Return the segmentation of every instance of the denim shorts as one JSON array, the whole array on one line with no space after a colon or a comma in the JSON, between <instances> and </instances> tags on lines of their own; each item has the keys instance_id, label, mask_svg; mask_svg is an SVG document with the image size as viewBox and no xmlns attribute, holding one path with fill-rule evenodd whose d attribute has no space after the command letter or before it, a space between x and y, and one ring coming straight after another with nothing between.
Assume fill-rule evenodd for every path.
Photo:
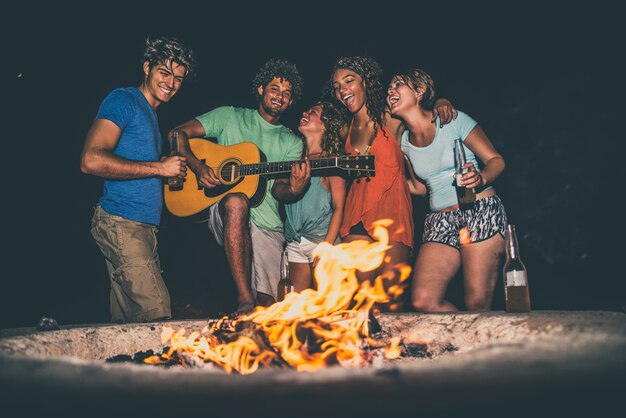
<instances>
[{"instance_id":1,"label":"denim shorts","mask_svg":"<svg viewBox=\"0 0 626 418\"><path fill-rule=\"evenodd\" d=\"M473 208L465 210L457 209L446 212L432 212L427 215L424 223L423 242L433 242L445 244L459 249L461 245L483 241L488 239L499 233L504 237L505 226L507 222L507 217L503 204L496 194L476 201Z\"/></svg>"}]
</instances>

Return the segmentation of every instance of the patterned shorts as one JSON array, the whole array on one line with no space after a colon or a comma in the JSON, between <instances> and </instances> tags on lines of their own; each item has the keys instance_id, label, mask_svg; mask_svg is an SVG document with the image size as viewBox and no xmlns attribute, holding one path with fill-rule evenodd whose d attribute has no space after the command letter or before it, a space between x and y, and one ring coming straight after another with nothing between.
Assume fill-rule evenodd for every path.
<instances>
[{"instance_id":1,"label":"patterned shorts","mask_svg":"<svg viewBox=\"0 0 626 418\"><path fill-rule=\"evenodd\" d=\"M436 242L452 246L459 249L461 244L468 244L487 240L499 232L503 237L507 220L506 213L501 201L496 194L476 201L472 209L464 210L458 209L447 212L431 212L426 217L424 225L423 242Z\"/></svg>"}]
</instances>

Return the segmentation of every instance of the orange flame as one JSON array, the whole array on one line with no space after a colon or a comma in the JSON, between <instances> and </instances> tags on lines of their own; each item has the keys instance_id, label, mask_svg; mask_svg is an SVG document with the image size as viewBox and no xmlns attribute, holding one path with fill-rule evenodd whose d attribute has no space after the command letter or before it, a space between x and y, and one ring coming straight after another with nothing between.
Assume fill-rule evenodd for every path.
<instances>
[{"instance_id":1,"label":"orange flame","mask_svg":"<svg viewBox=\"0 0 626 418\"><path fill-rule=\"evenodd\" d=\"M467 227L463 227L459 232L459 237L460 243L461 245L465 245L471 243L471 237L469 231Z\"/></svg>"},{"instance_id":2,"label":"orange flame","mask_svg":"<svg viewBox=\"0 0 626 418\"><path fill-rule=\"evenodd\" d=\"M401 337L393 337L390 342L389 346L384 349L385 355L386 358L390 359L394 359L400 357L401 353L401 350L399 349L399 345L401 341Z\"/></svg>"},{"instance_id":3,"label":"orange flame","mask_svg":"<svg viewBox=\"0 0 626 418\"><path fill-rule=\"evenodd\" d=\"M177 331L164 326L161 339L164 345L169 341L169 351L160 357L155 356L145 359L147 363L154 364L167 362L176 351L220 365L228 373L235 370L242 374L254 373L260 366L284 363L300 371L312 371L337 363L347 367L358 367L367 363L368 356L366 349L376 348L382 344L369 337L368 321L370 309L377 303L384 303L398 297L403 291L401 283L409 277L411 269L406 265L400 265L384 276L378 276L373 283L366 281L360 284L355 271L372 271L382 264L389 242L386 227L393 221L381 220L376 222L373 234L377 241L371 243L363 239L334 246L325 242L319 244L313 253L320 258L314 272L318 289L307 289L299 293L293 292L286 295L284 300L267 307L258 307L250 314L236 318L234 324L253 324L262 334L271 349L264 349L251 336L241 335L233 342L221 343L213 333L220 327L222 320L212 327L186 336L184 328ZM392 346L385 352L389 359L398 355L398 341L392 341ZM385 291L383 280L400 278Z\"/></svg>"}]
</instances>

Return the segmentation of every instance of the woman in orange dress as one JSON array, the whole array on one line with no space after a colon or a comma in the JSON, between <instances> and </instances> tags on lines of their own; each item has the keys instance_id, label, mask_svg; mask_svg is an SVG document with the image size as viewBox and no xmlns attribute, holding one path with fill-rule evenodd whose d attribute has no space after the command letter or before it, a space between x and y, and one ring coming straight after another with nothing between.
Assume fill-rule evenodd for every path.
<instances>
[{"instance_id":1,"label":"woman in orange dress","mask_svg":"<svg viewBox=\"0 0 626 418\"><path fill-rule=\"evenodd\" d=\"M386 99L386 91L381 81L382 69L376 61L368 57L356 56L339 58L333 67L331 79L331 93L349 112L350 119L345 147L346 153L354 155L371 153L375 155L375 176L368 179L358 178L352 181L346 199L343 219L340 231L343 243L358 240L373 241L374 221L388 219L393 222L387 227L389 235L389 248L383 262L375 271L359 273L359 281L371 280L400 264L407 264L413 245L413 226L412 205L406 177L404 157L395 136L400 129L401 122L391 118L387 110ZM454 110L449 101L440 98L436 104L436 111L446 123L450 119Z\"/></svg>"}]
</instances>

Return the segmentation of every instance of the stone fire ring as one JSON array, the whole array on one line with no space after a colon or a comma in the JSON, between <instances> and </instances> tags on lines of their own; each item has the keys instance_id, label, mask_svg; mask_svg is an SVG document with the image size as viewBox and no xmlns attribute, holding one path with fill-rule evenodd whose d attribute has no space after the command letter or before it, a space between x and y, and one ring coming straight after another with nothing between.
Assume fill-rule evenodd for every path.
<instances>
[{"instance_id":1,"label":"stone fire ring","mask_svg":"<svg viewBox=\"0 0 626 418\"><path fill-rule=\"evenodd\" d=\"M364 417L499 416L603 417L616 408L623 411L626 392L626 314L619 312L597 311L536 311L526 314L511 314L502 312L437 314L381 314L378 318L385 334L404 337L405 341L427 343L433 358L404 358L385 362L378 367L348 369L336 366L313 373L298 372L288 369L265 369L247 376L224 373L220 368L208 366L200 369L169 368L123 363L105 363L104 359L120 354L132 354L150 349L160 352L162 348L159 339L163 325L190 330L201 329L207 321L170 321L148 324L65 326L56 331L40 331L30 328L0 330L0 398L3 411L17 411L16 416L82 416L186 417L190 416L231 417Z\"/></svg>"}]
</instances>

